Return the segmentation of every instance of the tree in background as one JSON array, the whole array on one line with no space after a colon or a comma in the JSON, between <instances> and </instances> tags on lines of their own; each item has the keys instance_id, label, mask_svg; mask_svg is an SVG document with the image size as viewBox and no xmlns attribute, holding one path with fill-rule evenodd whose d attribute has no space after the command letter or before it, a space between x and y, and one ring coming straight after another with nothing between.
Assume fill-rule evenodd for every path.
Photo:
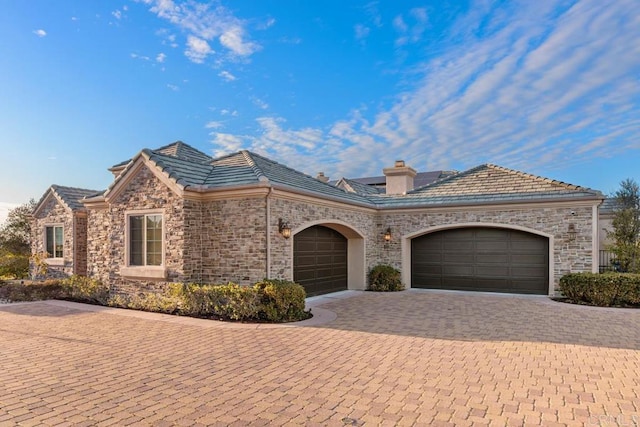
<instances>
[{"instance_id":1,"label":"tree in background","mask_svg":"<svg viewBox=\"0 0 640 427\"><path fill-rule=\"evenodd\" d=\"M6 221L0 228L0 277L6 277L23 278L28 275L30 252L31 224L32 213L37 201L32 199L30 201L9 211Z\"/></svg>"},{"instance_id":2,"label":"tree in background","mask_svg":"<svg viewBox=\"0 0 640 427\"><path fill-rule=\"evenodd\" d=\"M622 271L635 272L640 272L640 187L636 181L632 179L626 179L620 183L620 189L615 192L613 196L615 203L614 216L612 221L613 231L608 233L608 237L612 239L614 243L610 246L610 250L614 253Z\"/></svg>"}]
</instances>

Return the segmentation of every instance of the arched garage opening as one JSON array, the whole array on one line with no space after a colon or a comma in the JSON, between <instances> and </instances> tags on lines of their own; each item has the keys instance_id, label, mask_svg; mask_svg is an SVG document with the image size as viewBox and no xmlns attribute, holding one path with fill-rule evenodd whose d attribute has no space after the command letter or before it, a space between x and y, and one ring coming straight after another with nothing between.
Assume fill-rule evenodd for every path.
<instances>
[{"instance_id":1,"label":"arched garage opening","mask_svg":"<svg viewBox=\"0 0 640 427\"><path fill-rule=\"evenodd\" d=\"M364 289L365 283L364 250L364 240L361 234L344 224L336 222L326 223L327 222L307 226L295 232L293 238L293 279L304 287L308 296L313 296L350 289Z\"/></svg>"},{"instance_id":2,"label":"arched garage opening","mask_svg":"<svg viewBox=\"0 0 640 427\"><path fill-rule=\"evenodd\" d=\"M411 254L410 258L411 286L415 288L442 289L548 295L549 291L549 237L518 229L484 226L465 226L436 230L410 239Z\"/></svg>"}]
</instances>

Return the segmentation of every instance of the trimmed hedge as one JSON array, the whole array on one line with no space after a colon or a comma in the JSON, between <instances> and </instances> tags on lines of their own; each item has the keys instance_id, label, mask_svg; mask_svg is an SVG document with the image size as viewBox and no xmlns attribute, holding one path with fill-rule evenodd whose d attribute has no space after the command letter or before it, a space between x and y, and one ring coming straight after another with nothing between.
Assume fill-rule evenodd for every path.
<instances>
[{"instance_id":1,"label":"trimmed hedge","mask_svg":"<svg viewBox=\"0 0 640 427\"><path fill-rule=\"evenodd\" d=\"M401 275L400 271L389 265L380 264L371 269L368 275L368 290L373 291L389 292L392 291L401 291L405 288L401 280Z\"/></svg>"},{"instance_id":2,"label":"trimmed hedge","mask_svg":"<svg viewBox=\"0 0 640 427\"><path fill-rule=\"evenodd\" d=\"M52 299L65 299L82 302L170 314L238 321L271 322L287 322L303 320L311 317L310 311L305 311L306 293L301 285L285 280L263 280L252 286L243 286L233 283L222 285L173 283L168 285L164 293L143 293L136 295L109 295L109 288L96 280L81 276L72 276L68 278L48 280L41 282L9 283L0 282L0 298L13 302Z\"/></svg>"},{"instance_id":3,"label":"trimmed hedge","mask_svg":"<svg viewBox=\"0 0 640 427\"><path fill-rule=\"evenodd\" d=\"M306 294L302 286L293 282L282 280L264 280L252 286L243 286L233 283L222 285L200 284L186 284L176 283L168 285L166 291L161 294L144 293L137 296L128 296L118 295L111 298L109 305L119 307L197 317L239 321L276 322L286 322L303 320L311 317L310 311L304 311Z\"/></svg>"},{"instance_id":4,"label":"trimmed hedge","mask_svg":"<svg viewBox=\"0 0 640 427\"><path fill-rule=\"evenodd\" d=\"M573 273L563 276L560 280L559 285L559 289L564 297L570 301L575 303L599 306L607 306L640 307L640 274L622 273Z\"/></svg>"}]
</instances>

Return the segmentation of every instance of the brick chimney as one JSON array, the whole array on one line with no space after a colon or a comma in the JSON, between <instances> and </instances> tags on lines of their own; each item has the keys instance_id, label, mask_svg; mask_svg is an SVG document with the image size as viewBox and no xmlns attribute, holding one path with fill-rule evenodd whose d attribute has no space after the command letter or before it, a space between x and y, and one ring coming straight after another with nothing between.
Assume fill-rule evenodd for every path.
<instances>
[{"instance_id":1,"label":"brick chimney","mask_svg":"<svg viewBox=\"0 0 640 427\"><path fill-rule=\"evenodd\" d=\"M316 179L320 181L325 183L329 182L330 178L326 176L325 177L324 172L318 172Z\"/></svg>"},{"instance_id":2,"label":"brick chimney","mask_svg":"<svg viewBox=\"0 0 640 427\"><path fill-rule=\"evenodd\" d=\"M404 194L414 188L414 178L417 173L413 168L406 166L404 160L396 160L394 167L388 168L384 168L383 172L386 177L386 194Z\"/></svg>"}]
</instances>

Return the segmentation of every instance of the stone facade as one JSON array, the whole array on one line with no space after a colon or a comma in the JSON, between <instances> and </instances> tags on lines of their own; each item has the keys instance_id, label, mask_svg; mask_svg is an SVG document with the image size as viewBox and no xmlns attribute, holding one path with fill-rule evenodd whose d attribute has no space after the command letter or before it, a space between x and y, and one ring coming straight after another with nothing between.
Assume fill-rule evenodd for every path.
<instances>
[{"instance_id":1,"label":"stone facade","mask_svg":"<svg viewBox=\"0 0 640 427\"><path fill-rule=\"evenodd\" d=\"M50 256L45 260L48 265L46 275L37 277L44 278L62 278L76 273L76 269L81 268L82 264L86 264L86 253L74 256L75 252L74 243L77 239L74 238L74 232L76 229L76 221L73 212L61 204L54 196L50 195L46 200L33 221L31 230L32 254L42 254L46 253L46 226L63 226L63 259L54 259ZM35 273L35 267L32 262L31 271ZM74 258L78 261L78 265L74 265ZM81 235L79 240L82 240Z\"/></svg>"}]
</instances>

